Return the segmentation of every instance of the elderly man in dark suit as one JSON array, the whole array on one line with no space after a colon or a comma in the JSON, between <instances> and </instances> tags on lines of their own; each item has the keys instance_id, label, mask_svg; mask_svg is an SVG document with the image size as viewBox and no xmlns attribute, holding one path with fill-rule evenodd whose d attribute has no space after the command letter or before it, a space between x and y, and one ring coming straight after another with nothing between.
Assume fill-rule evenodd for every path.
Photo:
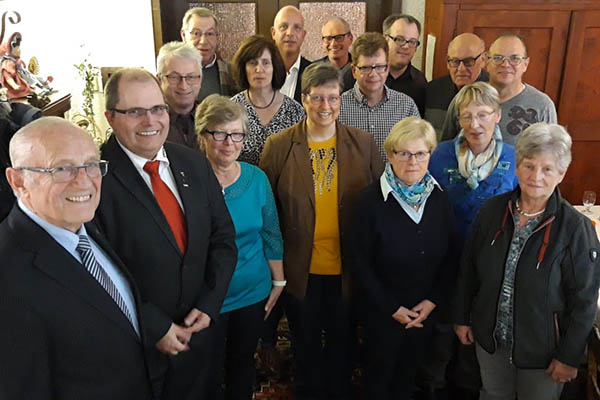
<instances>
[{"instance_id":1,"label":"elderly man in dark suit","mask_svg":"<svg viewBox=\"0 0 600 400\"><path fill-rule=\"evenodd\" d=\"M156 78L145 70L131 68L117 71L106 84L106 116L115 133L101 149L103 157L111 163L111 169L104 181L104 191L96 216L99 224L115 249L131 271L140 288L143 303L139 309L148 326L149 361L155 390L163 385L162 398L182 400L204 398L208 366L207 355L214 336L210 321L218 317L237 259L234 227L224 201L222 190L206 158L197 151L169 142L165 143L169 127L168 110Z\"/></svg>"},{"instance_id":2,"label":"elderly man in dark suit","mask_svg":"<svg viewBox=\"0 0 600 400\"><path fill-rule=\"evenodd\" d=\"M106 241L92 225L85 223L92 219L99 202L102 177L106 172L108 163L100 160L97 148L89 135L78 127L60 118L47 117L38 120L19 130L10 141L11 166L6 170L7 180L19 200L0 227L0 369L0 399L58 399L62 400L97 399L144 400L151 399L151 387L144 357L142 321L138 317L138 296L134 282Z\"/></svg>"}]
</instances>

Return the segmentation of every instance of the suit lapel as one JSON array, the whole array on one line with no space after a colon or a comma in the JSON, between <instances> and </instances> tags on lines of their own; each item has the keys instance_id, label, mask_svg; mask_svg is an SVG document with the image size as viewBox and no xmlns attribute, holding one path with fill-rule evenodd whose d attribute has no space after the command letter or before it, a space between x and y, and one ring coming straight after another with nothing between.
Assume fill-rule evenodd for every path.
<instances>
[{"instance_id":1,"label":"suit lapel","mask_svg":"<svg viewBox=\"0 0 600 400\"><path fill-rule=\"evenodd\" d=\"M109 174L112 174L123 186L128 191L148 210L157 225L164 234L169 242L179 251L179 248L169 225L160 207L153 194L144 181L129 158L120 147L113 135L102 148L102 156L110 161L109 170Z\"/></svg>"},{"instance_id":2,"label":"suit lapel","mask_svg":"<svg viewBox=\"0 0 600 400\"><path fill-rule=\"evenodd\" d=\"M346 192L353 174L350 172L351 164L351 152L349 148L349 141L351 140L343 125L336 121L336 132L337 138L336 147L336 151L338 163L338 205L342 204L343 196Z\"/></svg>"},{"instance_id":3,"label":"suit lapel","mask_svg":"<svg viewBox=\"0 0 600 400\"><path fill-rule=\"evenodd\" d=\"M65 249L44 230L36 224L19 209L15 208L13 226L15 237L20 238L23 247L35 253L34 266L53 280L73 293L79 298L97 310L122 329L132 335L138 340L138 336L128 320L111 297L87 270Z\"/></svg>"},{"instance_id":4,"label":"suit lapel","mask_svg":"<svg viewBox=\"0 0 600 400\"><path fill-rule=\"evenodd\" d=\"M183 205L186 223L188 248L190 247L190 243L193 243L195 238L192 236L194 232L198 232L194 228L194 224L197 220L196 215L197 208L194 203L194 197L193 199L194 190L191 186L189 168L186 167L187 163L182 163L181 157L169 157L169 165L175 181L179 195ZM168 158L170 146L165 142L165 151ZM176 244L173 236L173 240L176 246Z\"/></svg>"},{"instance_id":5,"label":"suit lapel","mask_svg":"<svg viewBox=\"0 0 600 400\"><path fill-rule=\"evenodd\" d=\"M292 150L291 150L293 159L295 164L295 168L301 179L301 183L306 195L309 198L314 212L315 205L314 182L312 174L312 167L309 155L309 149L306 135L307 129L306 124L306 120L304 120L299 128L295 130L292 138L293 144Z\"/></svg>"}]
</instances>

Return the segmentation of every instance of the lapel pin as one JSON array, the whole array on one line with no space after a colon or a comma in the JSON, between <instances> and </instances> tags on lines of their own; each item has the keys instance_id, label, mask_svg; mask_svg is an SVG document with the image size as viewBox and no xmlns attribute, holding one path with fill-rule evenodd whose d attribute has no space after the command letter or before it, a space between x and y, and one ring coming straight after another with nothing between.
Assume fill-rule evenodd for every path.
<instances>
[{"instance_id":1,"label":"lapel pin","mask_svg":"<svg viewBox=\"0 0 600 400\"><path fill-rule=\"evenodd\" d=\"M185 173L182 171L180 171L180 175L182 180L182 183L183 187L189 187L188 183L186 181L185 177Z\"/></svg>"}]
</instances>

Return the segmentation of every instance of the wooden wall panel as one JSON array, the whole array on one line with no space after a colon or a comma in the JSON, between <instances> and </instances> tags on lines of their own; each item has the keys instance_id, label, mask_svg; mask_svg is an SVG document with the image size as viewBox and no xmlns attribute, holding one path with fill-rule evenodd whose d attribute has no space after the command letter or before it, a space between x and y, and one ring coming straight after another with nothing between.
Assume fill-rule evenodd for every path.
<instances>
[{"instance_id":1,"label":"wooden wall panel","mask_svg":"<svg viewBox=\"0 0 600 400\"><path fill-rule=\"evenodd\" d=\"M525 40L530 58L530 63L527 71L524 76L524 81L545 92L557 103L559 97L561 72L563 68L570 20L570 11L547 11L542 13L534 11L489 11L459 10L456 34L467 32L475 33L485 40L488 47L494 39L503 33L515 33L521 35Z\"/></svg>"},{"instance_id":2,"label":"wooden wall panel","mask_svg":"<svg viewBox=\"0 0 600 400\"><path fill-rule=\"evenodd\" d=\"M559 122L566 126L574 141L573 150L573 161L566 176L561 188L566 198L573 203L580 204L583 191L590 189L596 191L600 196L600 167L598 166L600 158L600 11L577 11L573 13L566 63L564 71L563 84L559 109Z\"/></svg>"}]
</instances>

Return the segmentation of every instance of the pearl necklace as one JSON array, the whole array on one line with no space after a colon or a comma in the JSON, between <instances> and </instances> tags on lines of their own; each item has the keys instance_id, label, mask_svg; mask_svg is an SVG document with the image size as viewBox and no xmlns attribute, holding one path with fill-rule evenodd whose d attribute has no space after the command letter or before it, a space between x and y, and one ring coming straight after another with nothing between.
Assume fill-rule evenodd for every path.
<instances>
[{"instance_id":1,"label":"pearl necklace","mask_svg":"<svg viewBox=\"0 0 600 400\"><path fill-rule=\"evenodd\" d=\"M517 211L522 215L526 217L533 217L537 216L541 214L545 211L545 208L537 212L533 213L527 213L521 210L521 209L519 206L519 200L517 199L515 203Z\"/></svg>"}]
</instances>

